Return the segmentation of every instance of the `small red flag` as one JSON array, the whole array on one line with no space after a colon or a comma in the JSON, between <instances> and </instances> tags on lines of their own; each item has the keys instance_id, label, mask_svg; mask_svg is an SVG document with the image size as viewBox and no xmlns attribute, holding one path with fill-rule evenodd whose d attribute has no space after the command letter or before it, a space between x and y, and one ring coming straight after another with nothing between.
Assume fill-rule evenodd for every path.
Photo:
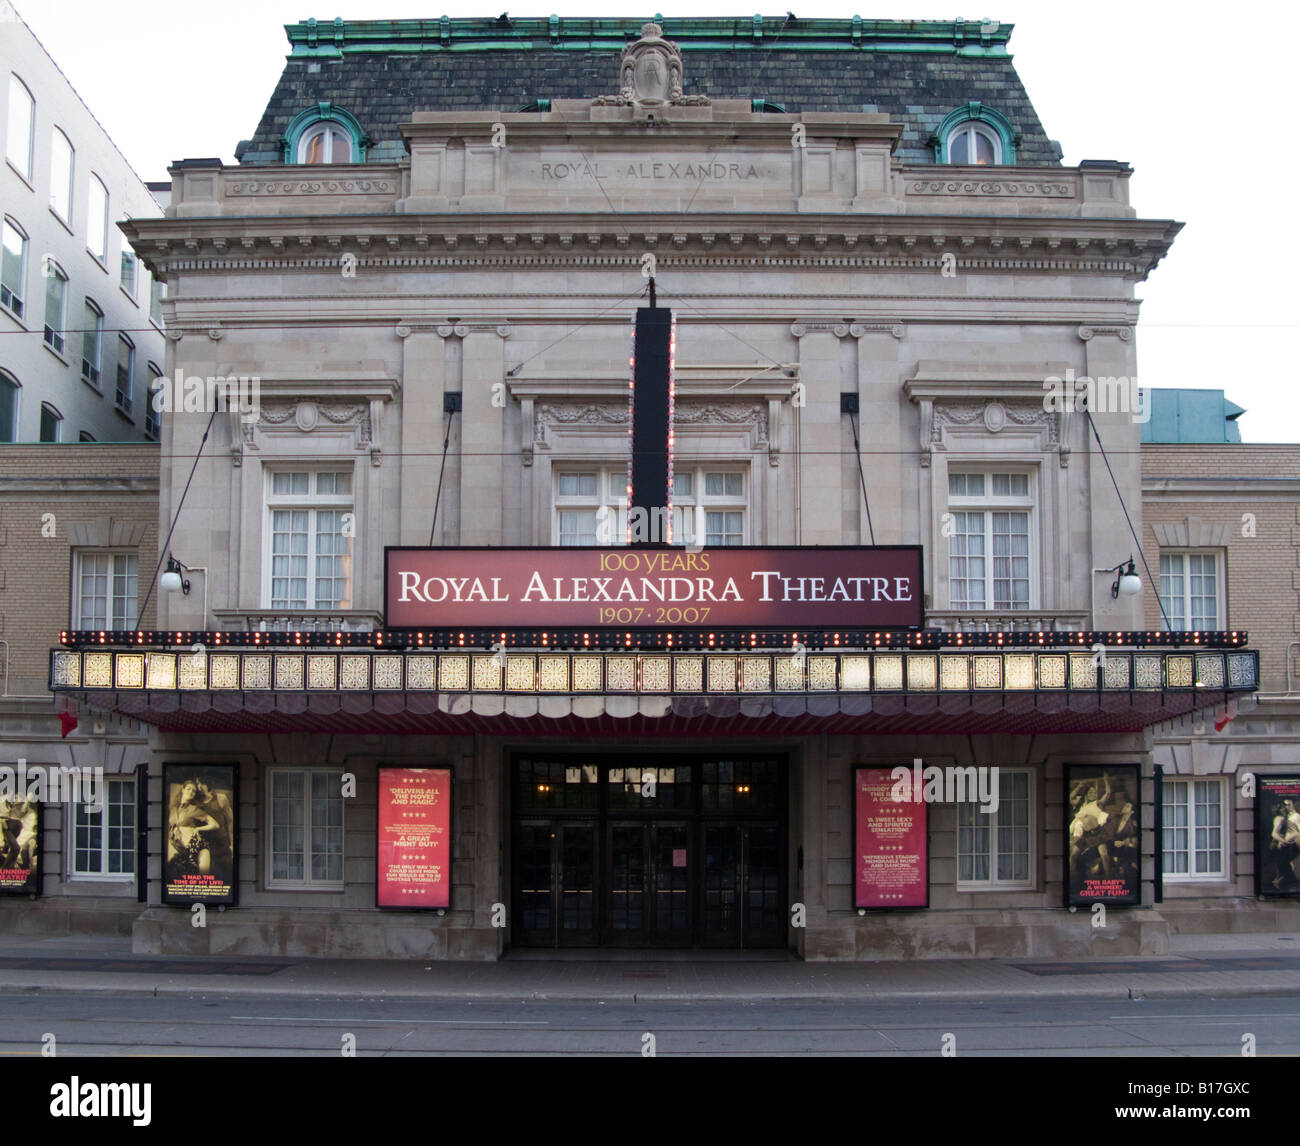
<instances>
[{"instance_id":1,"label":"small red flag","mask_svg":"<svg viewBox=\"0 0 1300 1146\"><path fill-rule=\"evenodd\" d=\"M1238 710L1236 701L1234 700L1227 705L1224 712L1217 717L1214 722L1214 727L1217 732L1222 732L1225 727L1236 717Z\"/></svg>"},{"instance_id":2,"label":"small red flag","mask_svg":"<svg viewBox=\"0 0 1300 1146\"><path fill-rule=\"evenodd\" d=\"M58 714L62 729L61 736L66 739L70 732L78 727L79 721L75 713L68 711L63 711Z\"/></svg>"}]
</instances>

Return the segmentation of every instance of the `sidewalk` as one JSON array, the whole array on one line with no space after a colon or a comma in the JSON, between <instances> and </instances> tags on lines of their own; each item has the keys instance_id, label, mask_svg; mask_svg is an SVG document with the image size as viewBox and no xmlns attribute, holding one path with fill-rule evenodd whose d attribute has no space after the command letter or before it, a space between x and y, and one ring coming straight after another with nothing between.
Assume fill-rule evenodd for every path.
<instances>
[{"instance_id":1,"label":"sidewalk","mask_svg":"<svg viewBox=\"0 0 1300 1146\"><path fill-rule=\"evenodd\" d=\"M848 963L808 963L765 954L690 952L591 954L552 959L538 954L491 963L301 959L132 955L129 939L0 938L0 991L13 993L80 992L162 995L300 996L326 998L389 998L664 1001L856 1000L1099 999L1218 997L1300 993L1300 938L1291 934L1174 936L1169 955L1078 960L964 959Z\"/></svg>"}]
</instances>

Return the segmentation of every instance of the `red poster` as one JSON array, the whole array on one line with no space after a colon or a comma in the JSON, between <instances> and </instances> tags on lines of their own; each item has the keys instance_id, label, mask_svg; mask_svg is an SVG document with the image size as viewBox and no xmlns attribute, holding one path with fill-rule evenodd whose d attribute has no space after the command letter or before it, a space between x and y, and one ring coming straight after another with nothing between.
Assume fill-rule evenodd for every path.
<instances>
[{"instance_id":1,"label":"red poster","mask_svg":"<svg viewBox=\"0 0 1300 1146\"><path fill-rule=\"evenodd\" d=\"M898 782L889 768L856 768L855 774L855 908L928 907L927 832L927 804L913 799L911 781Z\"/></svg>"},{"instance_id":2,"label":"red poster","mask_svg":"<svg viewBox=\"0 0 1300 1146\"><path fill-rule=\"evenodd\" d=\"M450 908L451 866L451 770L381 767L378 771L377 892L377 906L413 909Z\"/></svg>"}]
</instances>

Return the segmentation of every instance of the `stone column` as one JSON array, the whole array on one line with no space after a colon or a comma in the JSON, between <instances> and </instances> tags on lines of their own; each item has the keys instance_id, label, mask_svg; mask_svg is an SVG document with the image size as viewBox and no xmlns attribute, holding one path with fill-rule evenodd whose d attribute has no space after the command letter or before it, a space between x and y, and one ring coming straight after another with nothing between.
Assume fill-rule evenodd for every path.
<instances>
[{"instance_id":1,"label":"stone column","mask_svg":"<svg viewBox=\"0 0 1300 1146\"><path fill-rule=\"evenodd\" d=\"M791 411L796 434L793 480L797 483L798 496L793 543L801 545L832 545L844 542L842 452L845 439L851 444L848 427L840 413L841 369L840 339L849 336L849 324L820 321L795 321L790 331L798 341L799 380L803 385L803 405Z\"/></svg>"},{"instance_id":2,"label":"stone column","mask_svg":"<svg viewBox=\"0 0 1300 1146\"><path fill-rule=\"evenodd\" d=\"M1078 336L1085 344L1085 373L1095 384L1092 416L1136 532L1142 537L1140 431L1129 381L1135 374L1132 331L1129 326L1101 327L1079 327ZM1131 630L1143 628L1142 594L1112 599L1109 590L1113 579L1090 570L1123 562L1132 554L1145 587L1147 576L1141 564L1141 551L1133 538L1115 487L1091 430L1087 430L1089 497L1092 513L1090 526L1091 559L1088 563L1089 588L1097 610L1091 625L1097 630ZM1118 386L1102 380L1114 378L1122 380ZM1158 585L1148 587L1158 592Z\"/></svg>"},{"instance_id":3,"label":"stone column","mask_svg":"<svg viewBox=\"0 0 1300 1146\"><path fill-rule=\"evenodd\" d=\"M399 490L399 544L410 546L428 545L444 431L443 398L445 384L445 344L441 331L398 325L395 332L403 342L400 424L401 452Z\"/></svg>"},{"instance_id":4,"label":"stone column","mask_svg":"<svg viewBox=\"0 0 1300 1146\"><path fill-rule=\"evenodd\" d=\"M849 332L857 343L857 389L860 403L859 434L875 544L900 544L903 540L903 450L906 439L902 427L902 398L899 366L900 344L905 332L902 324L874 323L854 323ZM846 522L845 540L850 539L848 524L856 521L857 542L869 544L866 515L861 499L861 481L855 461L850 457L851 469L845 477L857 491L857 513Z\"/></svg>"},{"instance_id":5,"label":"stone column","mask_svg":"<svg viewBox=\"0 0 1300 1146\"><path fill-rule=\"evenodd\" d=\"M503 537L503 511L502 502L506 445L505 423L506 406L493 398L505 392L504 369L505 340L509 333L507 325L468 325L464 343L462 370L462 396L459 498L459 545L501 545ZM444 501L448 498L449 484L444 483Z\"/></svg>"}]
</instances>

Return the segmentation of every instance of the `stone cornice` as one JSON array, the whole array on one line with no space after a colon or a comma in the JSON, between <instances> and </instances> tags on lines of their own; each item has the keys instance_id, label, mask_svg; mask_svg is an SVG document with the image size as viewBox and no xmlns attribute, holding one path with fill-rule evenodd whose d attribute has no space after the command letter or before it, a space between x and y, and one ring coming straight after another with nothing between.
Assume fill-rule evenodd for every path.
<instances>
[{"instance_id":1,"label":"stone cornice","mask_svg":"<svg viewBox=\"0 0 1300 1146\"><path fill-rule=\"evenodd\" d=\"M1108 273L1145 277L1169 249L1182 224L1164 220L926 215L861 217L842 213L701 214L667 216L649 212L544 214L521 213L266 216L134 220L121 227L152 271L165 275L171 271L318 270L335 268L351 277L364 269L464 265L536 265L639 266L641 253L653 250L661 262L700 265L797 263L803 265L894 267L905 270L1034 270Z\"/></svg>"}]
</instances>

